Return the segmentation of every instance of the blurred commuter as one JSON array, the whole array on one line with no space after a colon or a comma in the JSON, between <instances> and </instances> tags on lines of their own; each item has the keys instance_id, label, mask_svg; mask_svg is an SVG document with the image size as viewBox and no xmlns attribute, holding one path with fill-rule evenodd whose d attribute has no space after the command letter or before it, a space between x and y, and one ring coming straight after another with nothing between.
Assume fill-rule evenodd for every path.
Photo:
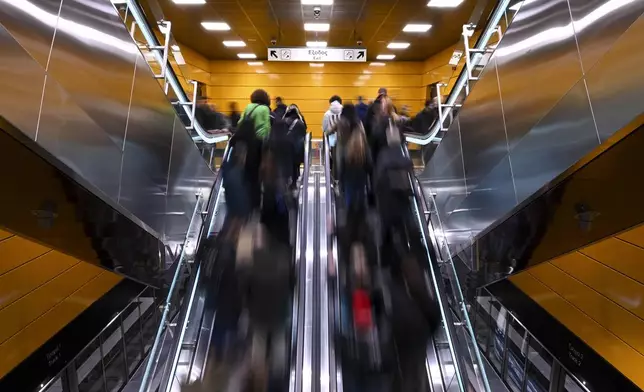
<instances>
[{"instance_id":1,"label":"blurred commuter","mask_svg":"<svg viewBox=\"0 0 644 392\"><path fill-rule=\"evenodd\" d=\"M438 119L438 110L437 101L435 97L434 99L425 101L425 105L423 109L415 116L412 122L412 126L415 133L424 134L428 132L429 128L433 126L434 122Z\"/></svg>"},{"instance_id":2,"label":"blurred commuter","mask_svg":"<svg viewBox=\"0 0 644 392\"><path fill-rule=\"evenodd\" d=\"M342 109L342 100L339 96L335 95L328 100L330 105L328 110L324 115L322 125L322 129L324 134L328 136L330 147L332 148L336 145L335 126L340 117Z\"/></svg>"},{"instance_id":3,"label":"blurred commuter","mask_svg":"<svg viewBox=\"0 0 644 392\"><path fill-rule=\"evenodd\" d=\"M347 212L347 221L351 221L364 219L368 179L372 169L371 155L362 124L354 106L346 103L343 107L340 119L337 124L338 143L336 149L337 164L336 169Z\"/></svg>"},{"instance_id":4,"label":"blurred commuter","mask_svg":"<svg viewBox=\"0 0 644 392\"><path fill-rule=\"evenodd\" d=\"M301 114L297 105L291 104L287 109L284 116L284 120L288 126L288 135L295 148L295 156L291 180L291 187L295 188L297 184L297 181L300 175L300 165L304 164L305 143L307 130L307 126L303 116Z\"/></svg>"},{"instance_id":5,"label":"blurred commuter","mask_svg":"<svg viewBox=\"0 0 644 392\"><path fill-rule=\"evenodd\" d=\"M229 109L230 113L229 117L231 125L231 131L233 132L237 129L237 125L241 117L241 113L240 115L238 108L237 103L233 101L229 103Z\"/></svg>"},{"instance_id":6,"label":"blurred commuter","mask_svg":"<svg viewBox=\"0 0 644 392\"><path fill-rule=\"evenodd\" d=\"M283 118L284 115L287 109L287 105L284 104L283 101L282 97L276 97L275 101L276 107L274 111L276 117Z\"/></svg>"},{"instance_id":7,"label":"blurred commuter","mask_svg":"<svg viewBox=\"0 0 644 392\"><path fill-rule=\"evenodd\" d=\"M264 139L268 137L270 133L270 99L265 90L257 89L251 95L251 102L245 109L240 118L235 135L231 138L230 145L234 150L240 143L245 145L246 156L245 159L245 180L248 186L249 199L253 208L259 207L260 201L259 169L261 160L262 143Z\"/></svg>"},{"instance_id":8,"label":"blurred commuter","mask_svg":"<svg viewBox=\"0 0 644 392\"><path fill-rule=\"evenodd\" d=\"M264 142L260 172L260 177L262 188L261 219L276 239L286 244L290 242L289 219L290 208L293 204L292 195L288 190L289 181L292 177L293 168L296 157L295 146L288 134L288 124L281 118L275 118L272 123L270 136Z\"/></svg>"},{"instance_id":9,"label":"blurred commuter","mask_svg":"<svg viewBox=\"0 0 644 392\"><path fill-rule=\"evenodd\" d=\"M250 215L253 207L251 199L252 186L249 182L246 170L247 169L248 145L249 144L234 137L231 140L231 145L235 144L227 160L223 162L222 167L223 184L226 194L227 219L234 220L245 221Z\"/></svg>"},{"instance_id":10,"label":"blurred commuter","mask_svg":"<svg viewBox=\"0 0 644 392\"><path fill-rule=\"evenodd\" d=\"M402 121L400 117L396 112L391 98L387 96L383 96L378 104L373 105L377 110L372 119L372 128L369 140L372 151L372 156L375 162L377 162L379 152L391 142L390 134L396 133L395 137L399 139L398 144L401 145L404 140L401 129Z\"/></svg>"},{"instance_id":11,"label":"blurred commuter","mask_svg":"<svg viewBox=\"0 0 644 392\"><path fill-rule=\"evenodd\" d=\"M246 282L244 299L248 310L249 324L252 336L250 358L252 391L265 391L271 379L284 379L287 366L287 333L290 304L290 297L292 290L291 253L289 248L274 239L262 225L255 225L253 229L252 241L237 247L246 249L250 247L250 251L239 253L237 262L241 269L245 269Z\"/></svg>"},{"instance_id":12,"label":"blurred commuter","mask_svg":"<svg viewBox=\"0 0 644 392\"><path fill-rule=\"evenodd\" d=\"M366 118L369 107L364 101L364 98L361 96L358 97L358 102L356 105L356 110L359 118L364 124L364 122Z\"/></svg>"},{"instance_id":13,"label":"blurred commuter","mask_svg":"<svg viewBox=\"0 0 644 392\"><path fill-rule=\"evenodd\" d=\"M387 96L387 89L383 87L379 88L377 97L374 101L370 103L366 113L365 118L363 122L365 127L365 131L369 140L371 137L372 129L374 120L377 115L381 111L380 106L381 101Z\"/></svg>"}]
</instances>

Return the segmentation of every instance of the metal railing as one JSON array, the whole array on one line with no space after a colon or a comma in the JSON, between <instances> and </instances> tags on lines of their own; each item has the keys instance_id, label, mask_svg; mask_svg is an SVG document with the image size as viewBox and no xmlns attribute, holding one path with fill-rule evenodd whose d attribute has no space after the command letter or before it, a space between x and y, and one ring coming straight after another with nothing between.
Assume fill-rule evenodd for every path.
<instances>
[{"instance_id":1,"label":"metal railing","mask_svg":"<svg viewBox=\"0 0 644 392\"><path fill-rule=\"evenodd\" d=\"M426 145L434 141L441 141L437 138L438 132L447 130L453 119L454 109L458 109L462 104L464 97L459 102L459 98L463 93L465 97L470 93L472 82L478 81L478 77L473 76L473 72L479 65L485 54L490 52L493 49L488 47L491 37L495 34L499 34L499 41L501 37L501 32L499 25L508 8L511 0L500 0L491 15L478 40L472 49L470 48L469 39L472 35L474 31L474 25L463 25L463 39L465 52L460 61L465 61L465 65L458 77L454 86L447 97L446 102L444 104L440 95L440 88L446 85L440 84L437 90L439 103L438 108L439 114L438 119L429 129L427 134L423 135L419 135L409 134L405 135L408 142L414 143L420 145Z\"/></svg>"},{"instance_id":2,"label":"metal railing","mask_svg":"<svg viewBox=\"0 0 644 392\"><path fill-rule=\"evenodd\" d=\"M155 390L160 386L168 391L173 385L172 378L177 366L179 354L188 325L188 320L201 274L202 268L201 261L196 259L196 251L201 243L210 233L220 200L223 179L221 169L218 173L209 199L199 195L189 226L188 233L185 240L165 302L161 319L154 342L147 361L139 390L141 392L149 392ZM180 290L187 275L191 277L185 294L181 295ZM223 160L225 161L232 150L227 145ZM179 313L178 317L172 319L170 315Z\"/></svg>"},{"instance_id":3,"label":"metal railing","mask_svg":"<svg viewBox=\"0 0 644 392\"><path fill-rule=\"evenodd\" d=\"M172 35L171 31L172 25L170 21L159 20L156 27L163 38L163 42L159 41L153 27L146 18L142 7L137 0L112 0L115 6L126 6L124 23L128 23L127 16L131 15L134 19L130 29L130 33L136 42L136 27L141 32L144 42L137 46L142 50L147 50L160 67L160 72L153 75L162 81L164 90L167 95L170 87L176 99L174 103L180 107L179 112L183 111L189 120L188 130L193 130L198 134L192 138L197 142L202 142L208 144L214 144L228 140L228 135L209 135L195 117L197 94L197 81L186 79L193 86L192 99L189 99L187 94L180 82L178 75L179 71L174 69L170 61L172 50Z\"/></svg>"}]
</instances>

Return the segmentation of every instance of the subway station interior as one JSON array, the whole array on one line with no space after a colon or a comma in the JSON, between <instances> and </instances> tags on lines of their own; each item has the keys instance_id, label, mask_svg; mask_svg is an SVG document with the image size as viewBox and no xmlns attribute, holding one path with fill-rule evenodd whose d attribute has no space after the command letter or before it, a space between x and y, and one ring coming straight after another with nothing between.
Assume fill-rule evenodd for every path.
<instances>
[{"instance_id":1,"label":"subway station interior","mask_svg":"<svg viewBox=\"0 0 644 392\"><path fill-rule=\"evenodd\" d=\"M644 0L0 0L0 392L414 392L625 392L644 389Z\"/></svg>"}]
</instances>

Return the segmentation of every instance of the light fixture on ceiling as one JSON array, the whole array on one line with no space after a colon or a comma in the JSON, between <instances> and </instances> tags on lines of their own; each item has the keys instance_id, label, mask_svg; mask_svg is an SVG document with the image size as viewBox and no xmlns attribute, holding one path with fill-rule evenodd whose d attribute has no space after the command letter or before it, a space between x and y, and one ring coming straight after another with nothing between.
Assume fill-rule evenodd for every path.
<instances>
[{"instance_id":1,"label":"light fixture on ceiling","mask_svg":"<svg viewBox=\"0 0 644 392\"><path fill-rule=\"evenodd\" d=\"M263 66L263 62L248 62L246 63L250 66Z\"/></svg>"},{"instance_id":2,"label":"light fixture on ceiling","mask_svg":"<svg viewBox=\"0 0 644 392\"><path fill-rule=\"evenodd\" d=\"M387 64L380 62L372 62L368 65L372 66L379 67L383 67Z\"/></svg>"},{"instance_id":3,"label":"light fixture on ceiling","mask_svg":"<svg viewBox=\"0 0 644 392\"><path fill-rule=\"evenodd\" d=\"M327 42L325 41L307 41L306 44L307 47L319 48L323 48L327 47Z\"/></svg>"},{"instance_id":4,"label":"light fixture on ceiling","mask_svg":"<svg viewBox=\"0 0 644 392\"><path fill-rule=\"evenodd\" d=\"M239 40L232 40L230 41L223 41L223 45L227 47L245 47L246 45L247 44L243 41Z\"/></svg>"},{"instance_id":5,"label":"light fixture on ceiling","mask_svg":"<svg viewBox=\"0 0 644 392\"><path fill-rule=\"evenodd\" d=\"M428 7L449 8L453 8L457 7L462 4L464 0L430 0L427 5Z\"/></svg>"},{"instance_id":6,"label":"light fixture on ceiling","mask_svg":"<svg viewBox=\"0 0 644 392\"><path fill-rule=\"evenodd\" d=\"M514 12L518 11L523 3L523 1L520 1L515 4L509 7L509 10L516 11Z\"/></svg>"},{"instance_id":7,"label":"light fixture on ceiling","mask_svg":"<svg viewBox=\"0 0 644 392\"><path fill-rule=\"evenodd\" d=\"M204 0L172 0L175 4L182 5L200 4L204 4L207 2Z\"/></svg>"},{"instance_id":8,"label":"light fixture on ceiling","mask_svg":"<svg viewBox=\"0 0 644 392\"><path fill-rule=\"evenodd\" d=\"M227 23L223 22L201 22L202 27L207 30L212 31L229 31L230 27Z\"/></svg>"},{"instance_id":9,"label":"light fixture on ceiling","mask_svg":"<svg viewBox=\"0 0 644 392\"><path fill-rule=\"evenodd\" d=\"M238 53L237 56L241 59L254 59L258 57L253 53Z\"/></svg>"},{"instance_id":10,"label":"light fixture on ceiling","mask_svg":"<svg viewBox=\"0 0 644 392\"><path fill-rule=\"evenodd\" d=\"M184 65L186 64L185 60L182 55L181 52L177 51L176 51L172 53L177 65Z\"/></svg>"},{"instance_id":11,"label":"light fixture on ceiling","mask_svg":"<svg viewBox=\"0 0 644 392\"><path fill-rule=\"evenodd\" d=\"M333 5L333 0L301 0L301 4L304 5Z\"/></svg>"},{"instance_id":12,"label":"light fixture on ceiling","mask_svg":"<svg viewBox=\"0 0 644 392\"><path fill-rule=\"evenodd\" d=\"M171 48L173 52L178 52L180 51L180 47L177 45L171 45Z\"/></svg>"},{"instance_id":13,"label":"light fixture on ceiling","mask_svg":"<svg viewBox=\"0 0 644 392\"><path fill-rule=\"evenodd\" d=\"M324 63L309 63L310 67L316 67L321 68L319 67L324 67Z\"/></svg>"},{"instance_id":14,"label":"light fixture on ceiling","mask_svg":"<svg viewBox=\"0 0 644 392\"><path fill-rule=\"evenodd\" d=\"M330 24L326 23L305 23L304 26L304 30L307 31L322 32L329 31L330 28Z\"/></svg>"},{"instance_id":15,"label":"light fixture on ceiling","mask_svg":"<svg viewBox=\"0 0 644 392\"><path fill-rule=\"evenodd\" d=\"M397 55L389 54L382 54L375 57L379 60L393 60L396 56Z\"/></svg>"},{"instance_id":16,"label":"light fixture on ceiling","mask_svg":"<svg viewBox=\"0 0 644 392\"><path fill-rule=\"evenodd\" d=\"M405 49L409 47L410 45L410 43L404 42L392 42L387 45L387 48L392 49Z\"/></svg>"},{"instance_id":17,"label":"light fixture on ceiling","mask_svg":"<svg viewBox=\"0 0 644 392\"><path fill-rule=\"evenodd\" d=\"M430 24L408 24L403 28L403 32L411 32L424 33L428 31L433 26Z\"/></svg>"}]
</instances>

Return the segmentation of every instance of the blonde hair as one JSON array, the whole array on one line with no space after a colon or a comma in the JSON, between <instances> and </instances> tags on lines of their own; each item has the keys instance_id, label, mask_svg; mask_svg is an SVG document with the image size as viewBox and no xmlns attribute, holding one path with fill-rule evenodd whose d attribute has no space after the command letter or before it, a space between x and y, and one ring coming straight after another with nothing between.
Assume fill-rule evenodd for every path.
<instances>
[{"instance_id":1,"label":"blonde hair","mask_svg":"<svg viewBox=\"0 0 644 392\"><path fill-rule=\"evenodd\" d=\"M395 108L392 99L388 96L384 96L381 101L381 105L383 113L389 116L394 120L397 121L399 118L398 114L395 112Z\"/></svg>"}]
</instances>

